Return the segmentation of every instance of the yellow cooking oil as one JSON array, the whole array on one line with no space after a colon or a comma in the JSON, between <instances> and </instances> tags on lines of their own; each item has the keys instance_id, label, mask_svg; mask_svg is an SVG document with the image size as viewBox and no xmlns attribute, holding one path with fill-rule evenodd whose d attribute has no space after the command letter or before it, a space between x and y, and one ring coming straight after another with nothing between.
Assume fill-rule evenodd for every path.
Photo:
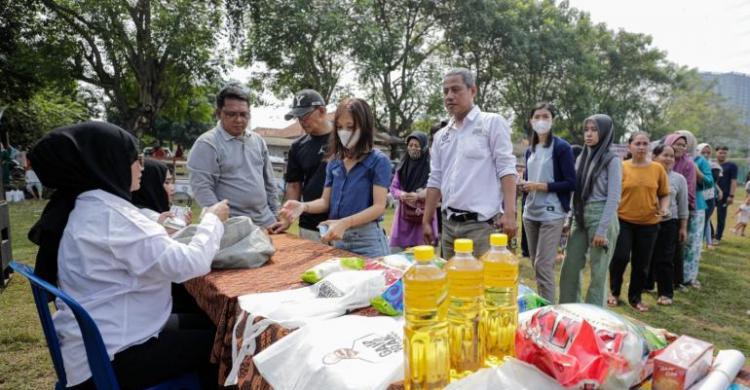
<instances>
[{"instance_id":1,"label":"yellow cooking oil","mask_svg":"<svg viewBox=\"0 0 750 390\"><path fill-rule=\"evenodd\" d=\"M484 347L479 333L484 295L483 278L483 263L473 256L473 241L468 239L455 239L454 244L455 256L449 260L445 266L448 282L448 317L450 341L450 375L452 381L465 377L484 366Z\"/></svg>"},{"instance_id":2,"label":"yellow cooking oil","mask_svg":"<svg viewBox=\"0 0 750 390\"><path fill-rule=\"evenodd\" d=\"M485 366L496 366L502 363L505 356L515 356L515 334L517 325L518 313L517 297L518 289L519 261L507 248L508 238L506 234L491 234L490 239L490 250L481 258L484 265L484 299L483 320L480 327L485 349Z\"/></svg>"},{"instance_id":3,"label":"yellow cooking oil","mask_svg":"<svg viewBox=\"0 0 750 390\"><path fill-rule=\"evenodd\" d=\"M450 378L449 341L447 317L447 286L446 273L433 262L435 256L433 247L428 245L414 247L413 251L416 263L404 274L404 307L405 323L404 334L405 368L404 385L405 389L440 389L448 385Z\"/></svg>"}]
</instances>

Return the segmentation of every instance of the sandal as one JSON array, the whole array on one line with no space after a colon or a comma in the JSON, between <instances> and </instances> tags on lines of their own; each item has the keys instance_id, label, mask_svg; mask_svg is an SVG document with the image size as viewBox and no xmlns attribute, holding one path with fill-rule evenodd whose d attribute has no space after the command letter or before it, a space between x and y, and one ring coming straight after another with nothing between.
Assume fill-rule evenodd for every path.
<instances>
[{"instance_id":1,"label":"sandal","mask_svg":"<svg viewBox=\"0 0 750 390\"><path fill-rule=\"evenodd\" d=\"M616 307L620 305L621 303L620 299L619 298L612 295L611 294L607 300L607 305L610 307Z\"/></svg>"},{"instance_id":2,"label":"sandal","mask_svg":"<svg viewBox=\"0 0 750 390\"><path fill-rule=\"evenodd\" d=\"M641 302L640 302L636 304L631 304L631 307L641 313L648 312L649 310L648 306L647 306Z\"/></svg>"},{"instance_id":3,"label":"sandal","mask_svg":"<svg viewBox=\"0 0 750 390\"><path fill-rule=\"evenodd\" d=\"M665 306L669 306L673 304L673 300L670 298L666 296L661 296L657 299L656 303L659 305Z\"/></svg>"},{"instance_id":4,"label":"sandal","mask_svg":"<svg viewBox=\"0 0 750 390\"><path fill-rule=\"evenodd\" d=\"M695 280L690 283L689 282L689 286L697 290L700 290L702 287L701 283L697 280Z\"/></svg>"}]
</instances>

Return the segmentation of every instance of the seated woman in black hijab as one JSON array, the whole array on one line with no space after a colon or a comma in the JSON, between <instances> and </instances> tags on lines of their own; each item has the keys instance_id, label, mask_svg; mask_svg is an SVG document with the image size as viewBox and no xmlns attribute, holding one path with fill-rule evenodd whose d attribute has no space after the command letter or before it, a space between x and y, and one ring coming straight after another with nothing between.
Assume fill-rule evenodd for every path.
<instances>
[{"instance_id":1,"label":"seated woman in black hijab","mask_svg":"<svg viewBox=\"0 0 750 390\"><path fill-rule=\"evenodd\" d=\"M146 158L143 162L143 168L140 188L132 193L132 198L131 202L137 207L151 210L160 213L168 212L170 208L170 199L165 187L169 173L167 165L160 161Z\"/></svg>"},{"instance_id":2,"label":"seated woman in black hijab","mask_svg":"<svg viewBox=\"0 0 750 390\"><path fill-rule=\"evenodd\" d=\"M40 246L34 271L44 279L58 286L81 304L97 324L121 387L126 388L148 387L188 372L197 372L208 386L217 385L208 362L214 334L205 330L178 330L164 329L172 307L170 282L181 282L208 273L223 232L223 222L229 214L225 200L208 208L192 241L186 245L172 240L161 226L145 217L131 202L131 191L139 189L142 166L137 154L137 142L133 136L116 126L101 122L87 122L54 130L39 141L29 154L29 158L43 185L56 189L41 217L29 234L29 238ZM59 300L53 320L59 337L68 385L77 388L94 388L80 331L72 312Z\"/></svg>"},{"instance_id":3,"label":"seated woman in black hijab","mask_svg":"<svg viewBox=\"0 0 750 390\"><path fill-rule=\"evenodd\" d=\"M140 188L132 193L132 202L136 207L140 208L142 213L152 220L164 226L170 235L176 232L178 228L167 223L167 219L174 216L170 211L171 200L174 193L174 178L167 165L160 161L152 159L145 159L144 161ZM184 216L186 226L192 223L192 214L188 211Z\"/></svg>"},{"instance_id":4,"label":"seated woman in black hijab","mask_svg":"<svg viewBox=\"0 0 750 390\"><path fill-rule=\"evenodd\" d=\"M132 192L131 203L140 209L141 213L164 227L168 234L173 235L177 230L164 223L172 216L170 209L171 199L174 194L174 179L167 165L160 161L152 159L144 159L140 188ZM182 284L172 283L172 299L173 303L172 312L180 315L170 318L169 327L190 324L200 328L213 327L211 322ZM192 220L192 216L188 211L185 222L189 225Z\"/></svg>"}]
</instances>

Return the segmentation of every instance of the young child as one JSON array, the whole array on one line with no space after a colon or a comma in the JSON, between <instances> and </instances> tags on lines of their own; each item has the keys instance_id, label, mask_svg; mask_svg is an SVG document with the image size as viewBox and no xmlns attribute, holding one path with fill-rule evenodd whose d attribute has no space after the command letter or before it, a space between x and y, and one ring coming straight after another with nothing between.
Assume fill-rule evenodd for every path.
<instances>
[{"instance_id":1,"label":"young child","mask_svg":"<svg viewBox=\"0 0 750 390\"><path fill-rule=\"evenodd\" d=\"M745 236L745 229L750 219L750 195L745 199L745 203L739 206L739 208L736 213L738 217L737 223L733 229L733 231L736 235Z\"/></svg>"}]
</instances>

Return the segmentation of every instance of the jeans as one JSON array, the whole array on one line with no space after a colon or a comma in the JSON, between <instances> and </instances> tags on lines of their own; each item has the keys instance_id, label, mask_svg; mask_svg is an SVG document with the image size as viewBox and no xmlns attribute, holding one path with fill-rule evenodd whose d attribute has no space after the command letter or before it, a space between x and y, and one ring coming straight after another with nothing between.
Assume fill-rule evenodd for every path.
<instances>
[{"instance_id":1,"label":"jeans","mask_svg":"<svg viewBox=\"0 0 750 390\"><path fill-rule=\"evenodd\" d=\"M623 275L629 261L631 265L631 272L628 293L628 300L631 305L635 305L641 302L641 294L647 279L650 261L659 228L659 224L647 225L641 225L630 223L620 219L620 232L612 261L610 265L610 289L613 296L619 297L623 280Z\"/></svg>"},{"instance_id":2,"label":"jeans","mask_svg":"<svg viewBox=\"0 0 750 390\"><path fill-rule=\"evenodd\" d=\"M333 243L336 248L343 249L368 258L375 258L385 256L390 253L385 233L377 222L369 222L369 223L346 230L342 239Z\"/></svg>"}]
</instances>

